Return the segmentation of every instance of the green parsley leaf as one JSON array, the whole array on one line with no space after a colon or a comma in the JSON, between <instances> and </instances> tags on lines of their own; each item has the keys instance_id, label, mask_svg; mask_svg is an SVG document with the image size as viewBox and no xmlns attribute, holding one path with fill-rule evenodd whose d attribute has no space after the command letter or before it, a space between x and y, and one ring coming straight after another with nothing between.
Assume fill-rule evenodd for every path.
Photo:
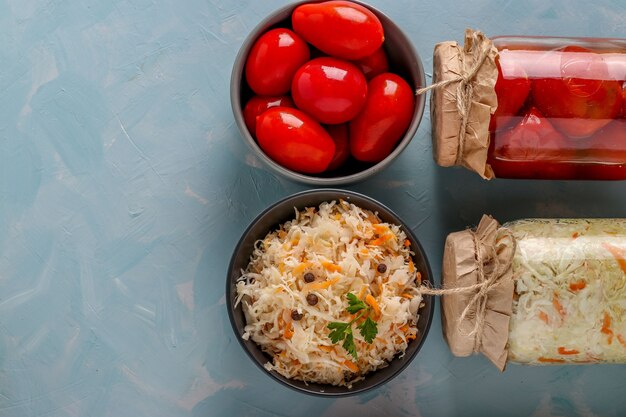
<instances>
[{"instance_id":1,"label":"green parsley leaf","mask_svg":"<svg viewBox=\"0 0 626 417\"><path fill-rule=\"evenodd\" d=\"M361 300L354 293L348 293L347 296L349 305L345 310L352 314L360 313L354 317L349 323L339 322L331 322L326 327L331 330L329 337L333 343L337 343L343 340L342 347L356 360L358 360L357 349L354 340L352 325L363 317L367 317L364 322L356 326L359 329L360 333L366 342L371 344L378 333L377 323L370 318L371 308L365 302Z\"/></svg>"},{"instance_id":2,"label":"green parsley leaf","mask_svg":"<svg viewBox=\"0 0 626 417\"><path fill-rule=\"evenodd\" d=\"M368 316L364 322L357 326L361 334L367 343L371 344L376 336L378 332L377 323Z\"/></svg>"},{"instance_id":3,"label":"green parsley leaf","mask_svg":"<svg viewBox=\"0 0 626 417\"><path fill-rule=\"evenodd\" d=\"M348 353L352 355L355 360L359 359L358 358L356 348L356 346L354 342L353 335L352 331L350 326L349 331L350 332L346 332L346 337L342 345L342 346Z\"/></svg>"},{"instance_id":4,"label":"green parsley leaf","mask_svg":"<svg viewBox=\"0 0 626 417\"><path fill-rule=\"evenodd\" d=\"M346 331L349 329L350 334L352 332L350 327L352 323L332 322L327 325L328 329L332 330L329 335L330 338L333 343L337 343L340 341L345 339L346 335Z\"/></svg>"},{"instance_id":5,"label":"green parsley leaf","mask_svg":"<svg viewBox=\"0 0 626 417\"><path fill-rule=\"evenodd\" d=\"M359 311L367 308L367 305L363 301L358 299L356 295L352 293L348 293L347 296L349 304L349 305L346 310L350 313L353 314L357 313Z\"/></svg>"}]
</instances>

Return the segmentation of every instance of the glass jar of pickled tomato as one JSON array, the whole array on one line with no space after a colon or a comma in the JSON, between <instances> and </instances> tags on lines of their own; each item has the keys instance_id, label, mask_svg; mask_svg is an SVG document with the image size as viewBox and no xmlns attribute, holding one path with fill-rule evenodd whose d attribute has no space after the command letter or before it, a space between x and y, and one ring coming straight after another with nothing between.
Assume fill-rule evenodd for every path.
<instances>
[{"instance_id":1,"label":"glass jar of pickled tomato","mask_svg":"<svg viewBox=\"0 0 626 417\"><path fill-rule=\"evenodd\" d=\"M434 91L433 98L433 119L441 125L453 118L464 121L457 136L448 131L445 137L433 137L436 142L448 141L448 148L456 146L454 161L434 155L441 165L464 165L488 178L626 180L626 39L553 38L547 37L504 37L473 39L467 44L454 55L462 79ZM435 51L435 83L453 79L459 75L442 63L450 54L437 56L439 44ZM435 147L438 152L447 147L439 142ZM457 114L450 114L449 109L455 109ZM469 73L477 68L474 77Z\"/></svg>"},{"instance_id":2,"label":"glass jar of pickled tomato","mask_svg":"<svg viewBox=\"0 0 626 417\"><path fill-rule=\"evenodd\" d=\"M467 356L474 352L483 353L502 370L507 362L533 365L609 363L626 363L626 219L524 219L500 225L491 217L485 215L476 229L452 233L447 237L443 267L443 285L448 289L443 298L444 334L453 353L457 356Z\"/></svg>"}]
</instances>

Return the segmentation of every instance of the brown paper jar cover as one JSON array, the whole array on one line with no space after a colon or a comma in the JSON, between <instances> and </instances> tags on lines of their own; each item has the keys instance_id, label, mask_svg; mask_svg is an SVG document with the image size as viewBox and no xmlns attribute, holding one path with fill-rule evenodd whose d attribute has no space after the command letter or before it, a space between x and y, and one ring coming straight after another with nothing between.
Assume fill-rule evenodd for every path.
<instances>
[{"instance_id":1,"label":"brown paper jar cover","mask_svg":"<svg viewBox=\"0 0 626 417\"><path fill-rule=\"evenodd\" d=\"M498 53L491 40L480 32L467 29L465 35L465 43L463 47L456 42L442 42L435 46L433 60L433 85L445 81L450 81L447 85L432 90L431 103L432 134L434 158L439 165L446 167L460 165L476 172L484 178L489 179L495 177L487 161L489 146L489 121L497 106L495 88L498 72L495 61ZM470 79L459 80L460 77L467 76L479 65L475 76ZM486 55L481 64L482 53ZM464 118L467 122L462 130Z\"/></svg>"}]
</instances>

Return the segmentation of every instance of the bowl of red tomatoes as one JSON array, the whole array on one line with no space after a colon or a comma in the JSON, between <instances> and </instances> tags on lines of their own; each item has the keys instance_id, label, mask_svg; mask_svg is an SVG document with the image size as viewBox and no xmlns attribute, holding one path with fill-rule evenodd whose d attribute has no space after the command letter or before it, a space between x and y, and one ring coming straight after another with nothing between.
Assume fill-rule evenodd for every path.
<instances>
[{"instance_id":1,"label":"bowl of red tomatoes","mask_svg":"<svg viewBox=\"0 0 626 417\"><path fill-rule=\"evenodd\" d=\"M244 140L258 157L272 170L294 181L321 186L347 184L364 180L384 169L405 149L417 131L425 106L425 97L416 95L416 90L425 85L425 76L420 57L403 31L389 18L375 8L357 1L308 1L293 3L273 12L256 27L245 40L234 63L231 79L231 103L236 123Z\"/></svg>"}]
</instances>

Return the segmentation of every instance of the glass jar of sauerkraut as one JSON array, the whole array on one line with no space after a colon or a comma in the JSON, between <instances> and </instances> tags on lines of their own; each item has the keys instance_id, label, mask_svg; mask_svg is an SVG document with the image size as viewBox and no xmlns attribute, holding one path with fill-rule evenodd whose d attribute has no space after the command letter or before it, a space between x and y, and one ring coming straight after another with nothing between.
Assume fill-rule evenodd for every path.
<instances>
[{"instance_id":1,"label":"glass jar of sauerkraut","mask_svg":"<svg viewBox=\"0 0 626 417\"><path fill-rule=\"evenodd\" d=\"M444 288L461 292L447 293L443 296L444 319L444 333L453 353L458 356L466 356L474 352L482 352L502 370L507 361L532 365L559 364L626 363L626 219L534 219L514 221L501 226L492 218L485 216L476 230L468 230L451 234L447 239L444 257Z\"/></svg>"},{"instance_id":2,"label":"glass jar of sauerkraut","mask_svg":"<svg viewBox=\"0 0 626 417\"><path fill-rule=\"evenodd\" d=\"M490 40L471 32L462 51L455 43L447 42L436 46L434 82L454 81L433 93L433 124L436 160L442 165L463 165L488 178L626 180L626 39L605 39L526 37L497 37Z\"/></svg>"}]
</instances>

